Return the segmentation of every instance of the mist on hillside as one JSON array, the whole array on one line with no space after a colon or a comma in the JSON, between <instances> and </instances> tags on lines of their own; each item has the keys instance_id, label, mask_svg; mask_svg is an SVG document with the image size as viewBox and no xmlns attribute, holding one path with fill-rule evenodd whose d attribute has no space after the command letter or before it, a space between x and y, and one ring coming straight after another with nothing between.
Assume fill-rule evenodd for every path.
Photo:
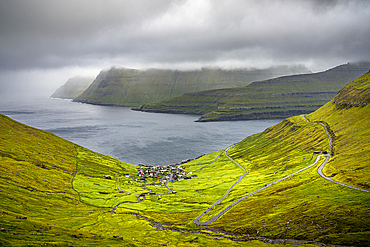
<instances>
[{"instance_id":1,"label":"mist on hillside","mask_svg":"<svg viewBox=\"0 0 370 247\"><path fill-rule=\"evenodd\" d=\"M95 0L91 1L30 1L0 1L0 94L4 97L11 94L15 97L25 94L49 95L70 78L76 76L96 76L100 71L111 67L143 69L151 68L185 70L207 68L233 69L238 68L255 68L262 69L280 65L293 66L303 65L313 72L322 71L344 63L370 59L370 1L317 1L313 0L301 1L263 1L247 0L225 1L195 0L173 1L164 0L114 1Z\"/></svg>"}]
</instances>

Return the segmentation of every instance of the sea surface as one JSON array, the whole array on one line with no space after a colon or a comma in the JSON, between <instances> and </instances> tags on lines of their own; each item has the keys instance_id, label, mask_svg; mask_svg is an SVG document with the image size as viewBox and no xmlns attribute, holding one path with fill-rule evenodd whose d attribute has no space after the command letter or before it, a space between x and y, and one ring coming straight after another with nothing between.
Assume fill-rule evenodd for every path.
<instances>
[{"instance_id":1,"label":"sea surface","mask_svg":"<svg viewBox=\"0 0 370 247\"><path fill-rule=\"evenodd\" d=\"M123 161L133 164L165 165L176 163L185 159L198 157L203 154L210 153L224 148L243 139L248 136L262 131L269 127L278 123L282 119L270 120L259 120L212 122L203 123L193 122L199 118L193 115L164 114L160 113L148 113L133 111L128 107L116 107L92 105L72 102L68 100L55 99L43 97L28 99L14 99L0 100L0 112L24 124L51 132L63 138L100 153L111 156Z\"/></svg>"}]
</instances>

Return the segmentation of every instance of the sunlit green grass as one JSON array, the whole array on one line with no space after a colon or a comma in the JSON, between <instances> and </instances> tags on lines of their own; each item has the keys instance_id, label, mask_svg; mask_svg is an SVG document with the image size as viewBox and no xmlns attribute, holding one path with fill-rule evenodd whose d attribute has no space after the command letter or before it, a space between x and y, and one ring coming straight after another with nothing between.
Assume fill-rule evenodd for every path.
<instances>
[{"instance_id":1,"label":"sunlit green grass","mask_svg":"<svg viewBox=\"0 0 370 247\"><path fill-rule=\"evenodd\" d=\"M123 201L135 201L137 197L116 191L115 176L123 178L123 174L135 175L135 166L129 165L109 157L98 154L61 139L51 134L25 126L0 115L1 132L0 187L0 228L5 228L0 233L0 246L40 246L45 244L49 246L124 246L128 245L139 246L162 246L163 242L170 246L239 246L239 243L221 237L217 239L211 235L195 234L184 234L180 232L166 231L158 231L147 221L131 213L145 215L146 209L158 207L157 197L148 196L145 204L136 203L135 210L121 208L117 209L115 214L110 212L113 206ZM162 211L156 215L158 221L169 218L178 220L178 224L185 224L182 220L183 213L171 213L175 206L161 203ZM260 242L246 242L244 246L262 246L267 245ZM167 199L175 203L179 196L170 193ZM113 176L111 180L105 179L105 175ZM179 203L180 210L188 211ZM101 194L95 192L104 192L109 194ZM20 220L16 217L27 217Z\"/></svg>"},{"instance_id":2,"label":"sunlit green grass","mask_svg":"<svg viewBox=\"0 0 370 247\"><path fill-rule=\"evenodd\" d=\"M370 193L354 190L320 178L316 168L323 162L323 158L313 167L273 185L242 201L210 226L198 226L193 223L194 219L219 199L237 181L244 171L227 157L222 150L201 157L183 165L186 171L191 171L198 177L167 184L177 194L166 194L167 188L150 185L146 187L158 194L146 196L144 202L138 202L138 195L149 192L142 188L143 182L133 180L137 167L94 152L61 139L52 134L26 126L0 115L0 229L0 246L39 246L45 243L58 246L119 246L125 245L148 246L233 246L272 246L258 241L236 242L223 238L230 237L240 240L254 240L259 238L280 239L298 239L345 245L368 246L370 237ZM206 221L235 201L267 184L278 180L313 163L316 157L313 151L328 151L329 142L323 127L315 121L325 121L334 135L333 145L334 154L323 171L327 176L347 184L367 189L369 185L369 162L370 106L341 108L332 103L328 104L315 113L306 116L308 122L301 116L289 118L261 133L249 137L227 150L227 154L247 170L247 174L222 202L200 220ZM159 230L153 225L161 224L168 230ZM117 179L119 187L129 193L117 191ZM132 177L125 177L127 173Z\"/></svg>"}]
</instances>

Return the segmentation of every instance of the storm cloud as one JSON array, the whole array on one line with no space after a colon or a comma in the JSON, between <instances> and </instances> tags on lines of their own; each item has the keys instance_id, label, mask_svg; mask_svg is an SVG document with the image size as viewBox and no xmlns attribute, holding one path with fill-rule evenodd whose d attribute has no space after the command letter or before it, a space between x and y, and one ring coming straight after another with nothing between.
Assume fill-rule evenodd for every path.
<instances>
[{"instance_id":1,"label":"storm cloud","mask_svg":"<svg viewBox=\"0 0 370 247\"><path fill-rule=\"evenodd\" d=\"M87 1L65 0L43 1L39 0L15 1L0 0L0 70L5 71L73 68L104 68L112 66L147 68L151 67L184 69L188 68L213 67L265 67L282 64L303 64L313 71L326 69L347 62L370 59L370 1L354 1L264 0L137 0L133 1L111 0L91 0Z\"/></svg>"}]
</instances>

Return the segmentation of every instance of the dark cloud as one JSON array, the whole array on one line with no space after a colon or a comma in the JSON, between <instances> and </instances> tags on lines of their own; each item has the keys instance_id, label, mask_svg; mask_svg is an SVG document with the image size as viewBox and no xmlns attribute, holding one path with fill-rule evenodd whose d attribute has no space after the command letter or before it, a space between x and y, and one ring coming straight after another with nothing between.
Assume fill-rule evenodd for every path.
<instances>
[{"instance_id":1,"label":"dark cloud","mask_svg":"<svg viewBox=\"0 0 370 247\"><path fill-rule=\"evenodd\" d=\"M189 0L177 1L165 0L161 1L145 0L134 1L108 0L77 1L65 0L41 1L42 0L10 1L0 0L0 69L5 70L24 69L61 68L70 66L93 67L106 66L155 67L248 66L262 67L280 64L304 64L314 69L324 69L342 63L359 60L370 60L370 1L348 1L332 0L328 1L258 0Z\"/></svg>"}]
</instances>

